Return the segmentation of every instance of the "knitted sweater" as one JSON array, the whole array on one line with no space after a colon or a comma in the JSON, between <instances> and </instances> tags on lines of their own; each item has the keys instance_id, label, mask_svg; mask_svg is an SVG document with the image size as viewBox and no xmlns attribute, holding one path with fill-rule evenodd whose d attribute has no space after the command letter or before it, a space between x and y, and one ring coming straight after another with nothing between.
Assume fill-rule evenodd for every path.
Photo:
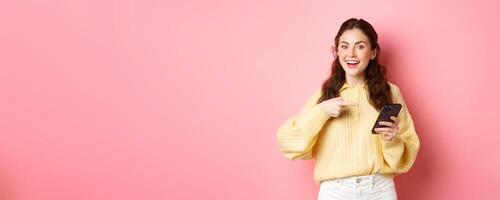
<instances>
[{"instance_id":1,"label":"knitted sweater","mask_svg":"<svg viewBox=\"0 0 500 200\"><path fill-rule=\"evenodd\" d=\"M397 117L400 121L399 125L400 129L398 135L391 141L384 141L381 134L372 134L371 130L378 116L379 112L369 104L369 98L366 84L350 88L346 83L340 90L340 96L345 100L357 102L359 106L348 106L339 117L334 118L321 111L317 102L321 95L321 90L317 90L298 114L287 120L278 130L277 139L279 147L285 157L291 160L304 159L315 159L314 178L318 184L323 180L355 176L368 175L378 173L391 177L408 171L414 163L420 145L411 116L398 87L389 81L394 101L403 105L402 109Z\"/></svg>"}]
</instances>

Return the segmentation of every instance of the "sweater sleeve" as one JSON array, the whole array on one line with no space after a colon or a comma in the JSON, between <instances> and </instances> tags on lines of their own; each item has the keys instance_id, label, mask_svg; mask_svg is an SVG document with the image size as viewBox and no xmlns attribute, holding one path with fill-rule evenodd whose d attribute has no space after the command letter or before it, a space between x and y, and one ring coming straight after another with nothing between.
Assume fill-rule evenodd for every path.
<instances>
[{"instance_id":1,"label":"sweater sleeve","mask_svg":"<svg viewBox=\"0 0 500 200\"><path fill-rule=\"evenodd\" d=\"M399 89L395 86L393 94L395 98L395 102L402 104L402 108L398 116L400 129L398 134L392 141L388 141L382 140L382 147L384 162L384 166L381 173L393 173L397 174L406 172L410 169L414 162L416 158L420 145L419 139L416 132L412 119L404 100Z\"/></svg>"},{"instance_id":2,"label":"sweater sleeve","mask_svg":"<svg viewBox=\"0 0 500 200\"><path fill-rule=\"evenodd\" d=\"M323 126L328 120L330 116L322 111L316 101L321 97L321 90L317 90L309 99L306 104L299 113L289 119L278 129L277 138L278 146L285 157L291 160L302 159L304 160L313 158L313 150L316 143L317 136Z\"/></svg>"}]
</instances>

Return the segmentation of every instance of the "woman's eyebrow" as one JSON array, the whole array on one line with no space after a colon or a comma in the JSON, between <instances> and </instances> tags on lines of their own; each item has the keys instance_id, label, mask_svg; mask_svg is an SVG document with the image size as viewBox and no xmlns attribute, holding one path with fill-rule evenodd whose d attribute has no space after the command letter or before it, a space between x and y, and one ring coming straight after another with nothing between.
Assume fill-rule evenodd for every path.
<instances>
[{"instance_id":1,"label":"woman's eyebrow","mask_svg":"<svg viewBox=\"0 0 500 200\"><path fill-rule=\"evenodd\" d=\"M365 43L366 45L366 42L364 41L359 41L354 44ZM349 44L349 43L345 41L341 41L341 43Z\"/></svg>"}]
</instances>

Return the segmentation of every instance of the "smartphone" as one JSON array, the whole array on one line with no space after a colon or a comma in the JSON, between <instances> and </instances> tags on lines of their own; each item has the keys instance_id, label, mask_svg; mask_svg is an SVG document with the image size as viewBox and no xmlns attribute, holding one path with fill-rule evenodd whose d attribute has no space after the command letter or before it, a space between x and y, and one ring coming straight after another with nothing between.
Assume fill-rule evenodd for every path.
<instances>
[{"instance_id":1,"label":"smartphone","mask_svg":"<svg viewBox=\"0 0 500 200\"><path fill-rule=\"evenodd\" d=\"M395 122L391 119L391 116L393 116L397 117L402 107L402 105L400 104L384 104L382 108L376 121L372 129L372 134L378 134L375 130L375 128L386 127L384 126L379 124L380 121L388 121Z\"/></svg>"}]
</instances>

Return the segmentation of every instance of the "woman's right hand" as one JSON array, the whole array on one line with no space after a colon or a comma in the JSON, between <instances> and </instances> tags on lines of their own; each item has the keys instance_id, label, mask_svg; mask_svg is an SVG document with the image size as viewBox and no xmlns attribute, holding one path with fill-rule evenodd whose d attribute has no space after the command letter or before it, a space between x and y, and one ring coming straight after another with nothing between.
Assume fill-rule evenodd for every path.
<instances>
[{"instance_id":1,"label":"woman's right hand","mask_svg":"<svg viewBox=\"0 0 500 200\"><path fill-rule=\"evenodd\" d=\"M337 117L345 110L347 106L355 106L359 105L355 102L344 100L343 101L342 97L337 97L335 98L334 98L327 100L324 101L319 104L320 109L327 114L333 117Z\"/></svg>"}]
</instances>

